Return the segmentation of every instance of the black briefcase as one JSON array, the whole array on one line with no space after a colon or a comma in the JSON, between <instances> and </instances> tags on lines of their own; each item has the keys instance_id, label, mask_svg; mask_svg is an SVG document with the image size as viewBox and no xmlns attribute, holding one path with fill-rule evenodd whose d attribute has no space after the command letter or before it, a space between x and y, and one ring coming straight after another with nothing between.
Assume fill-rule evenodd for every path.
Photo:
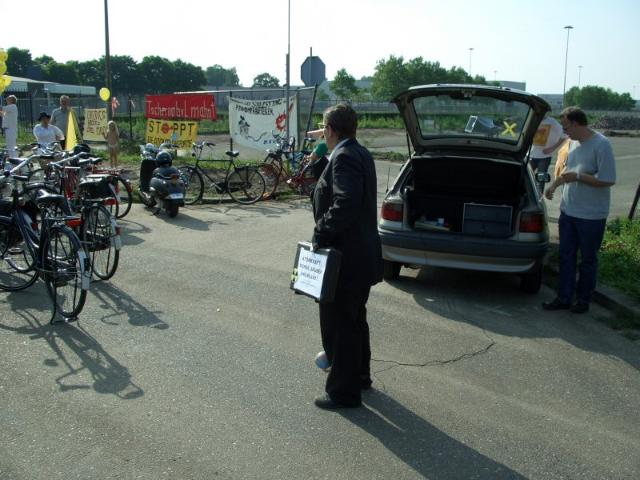
<instances>
[{"instance_id":1,"label":"black briefcase","mask_svg":"<svg viewBox=\"0 0 640 480\"><path fill-rule=\"evenodd\" d=\"M331 302L334 298L339 274L341 258L341 252L332 248L322 248L313 252L311 243L302 241L298 243L291 279L290 288L298 293L309 296L322 303Z\"/></svg>"}]
</instances>

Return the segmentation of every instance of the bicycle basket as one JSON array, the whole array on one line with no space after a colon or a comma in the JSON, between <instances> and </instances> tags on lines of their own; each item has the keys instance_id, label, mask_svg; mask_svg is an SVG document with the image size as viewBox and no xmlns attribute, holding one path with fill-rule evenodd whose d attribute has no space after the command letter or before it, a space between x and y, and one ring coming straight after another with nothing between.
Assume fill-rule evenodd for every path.
<instances>
[{"instance_id":1,"label":"bicycle basket","mask_svg":"<svg viewBox=\"0 0 640 480\"><path fill-rule=\"evenodd\" d=\"M114 180L114 176L103 174L96 174L94 175L89 175L80 181L79 186L80 192L85 195L86 198L97 199L112 197L114 196L114 191L112 187Z\"/></svg>"}]
</instances>

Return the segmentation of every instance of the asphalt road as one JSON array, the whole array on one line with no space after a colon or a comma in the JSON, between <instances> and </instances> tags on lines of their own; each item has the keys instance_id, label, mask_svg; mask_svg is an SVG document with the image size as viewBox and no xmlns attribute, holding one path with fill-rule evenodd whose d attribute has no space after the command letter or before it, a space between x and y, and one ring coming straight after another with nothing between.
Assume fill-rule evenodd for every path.
<instances>
[{"instance_id":1,"label":"asphalt road","mask_svg":"<svg viewBox=\"0 0 640 480\"><path fill-rule=\"evenodd\" d=\"M365 407L340 413L320 411L311 402L323 391L324 374L313 365L314 355L321 349L316 306L312 299L292 294L288 287L296 241L309 238L313 223L307 202L294 199L253 205L216 204L186 208L174 219L155 215L136 204L123 224L124 242L120 268L111 282L94 283L79 324L48 326L48 301L41 284L23 293L0 294L0 480L103 479L281 479L285 478L370 479L636 479L640 477L640 347L596 320L607 313L595 306L589 314L577 317L565 312L542 312L539 302L553 293L545 288L536 296L521 294L514 276L434 269L404 270L400 280L375 286L368 307L372 336L374 389L364 394ZM381 198L388 170L398 164L378 163Z\"/></svg>"}]
</instances>

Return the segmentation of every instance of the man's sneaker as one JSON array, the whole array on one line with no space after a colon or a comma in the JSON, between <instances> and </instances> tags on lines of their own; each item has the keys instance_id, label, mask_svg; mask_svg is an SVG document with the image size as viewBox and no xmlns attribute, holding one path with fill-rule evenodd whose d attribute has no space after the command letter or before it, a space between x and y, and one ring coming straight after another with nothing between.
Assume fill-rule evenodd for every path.
<instances>
[{"instance_id":1,"label":"man's sneaker","mask_svg":"<svg viewBox=\"0 0 640 480\"><path fill-rule=\"evenodd\" d=\"M560 299L556 297L555 299L554 299L550 302L543 302L542 305L543 309L548 311L552 311L566 309L568 309L572 306L568 303L563 303Z\"/></svg>"},{"instance_id":2,"label":"man's sneaker","mask_svg":"<svg viewBox=\"0 0 640 480\"><path fill-rule=\"evenodd\" d=\"M589 310L589 304L584 302L577 302L569 308L572 313L580 314L587 313Z\"/></svg>"}]
</instances>

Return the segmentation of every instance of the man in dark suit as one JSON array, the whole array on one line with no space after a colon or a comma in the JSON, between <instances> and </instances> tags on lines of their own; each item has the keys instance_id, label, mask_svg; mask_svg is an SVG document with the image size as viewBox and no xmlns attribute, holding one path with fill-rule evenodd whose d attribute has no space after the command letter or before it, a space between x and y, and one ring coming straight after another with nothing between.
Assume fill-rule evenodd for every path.
<instances>
[{"instance_id":1,"label":"man in dark suit","mask_svg":"<svg viewBox=\"0 0 640 480\"><path fill-rule=\"evenodd\" d=\"M374 161L368 150L359 144L355 138L357 126L357 114L349 105L337 105L324 112L324 136L331 153L328 164L319 179L312 198L315 226L312 242L315 248L332 247L340 251L342 255L339 277L334 301L327 303L320 303L319 308L322 343L331 367L326 384L326 395L316 399L315 403L319 408L328 409L359 406L361 402L361 389L367 389L371 387L369 329L366 317L366 306L371 286L382 280L382 268L381 245L377 230L377 182Z\"/></svg>"}]
</instances>

